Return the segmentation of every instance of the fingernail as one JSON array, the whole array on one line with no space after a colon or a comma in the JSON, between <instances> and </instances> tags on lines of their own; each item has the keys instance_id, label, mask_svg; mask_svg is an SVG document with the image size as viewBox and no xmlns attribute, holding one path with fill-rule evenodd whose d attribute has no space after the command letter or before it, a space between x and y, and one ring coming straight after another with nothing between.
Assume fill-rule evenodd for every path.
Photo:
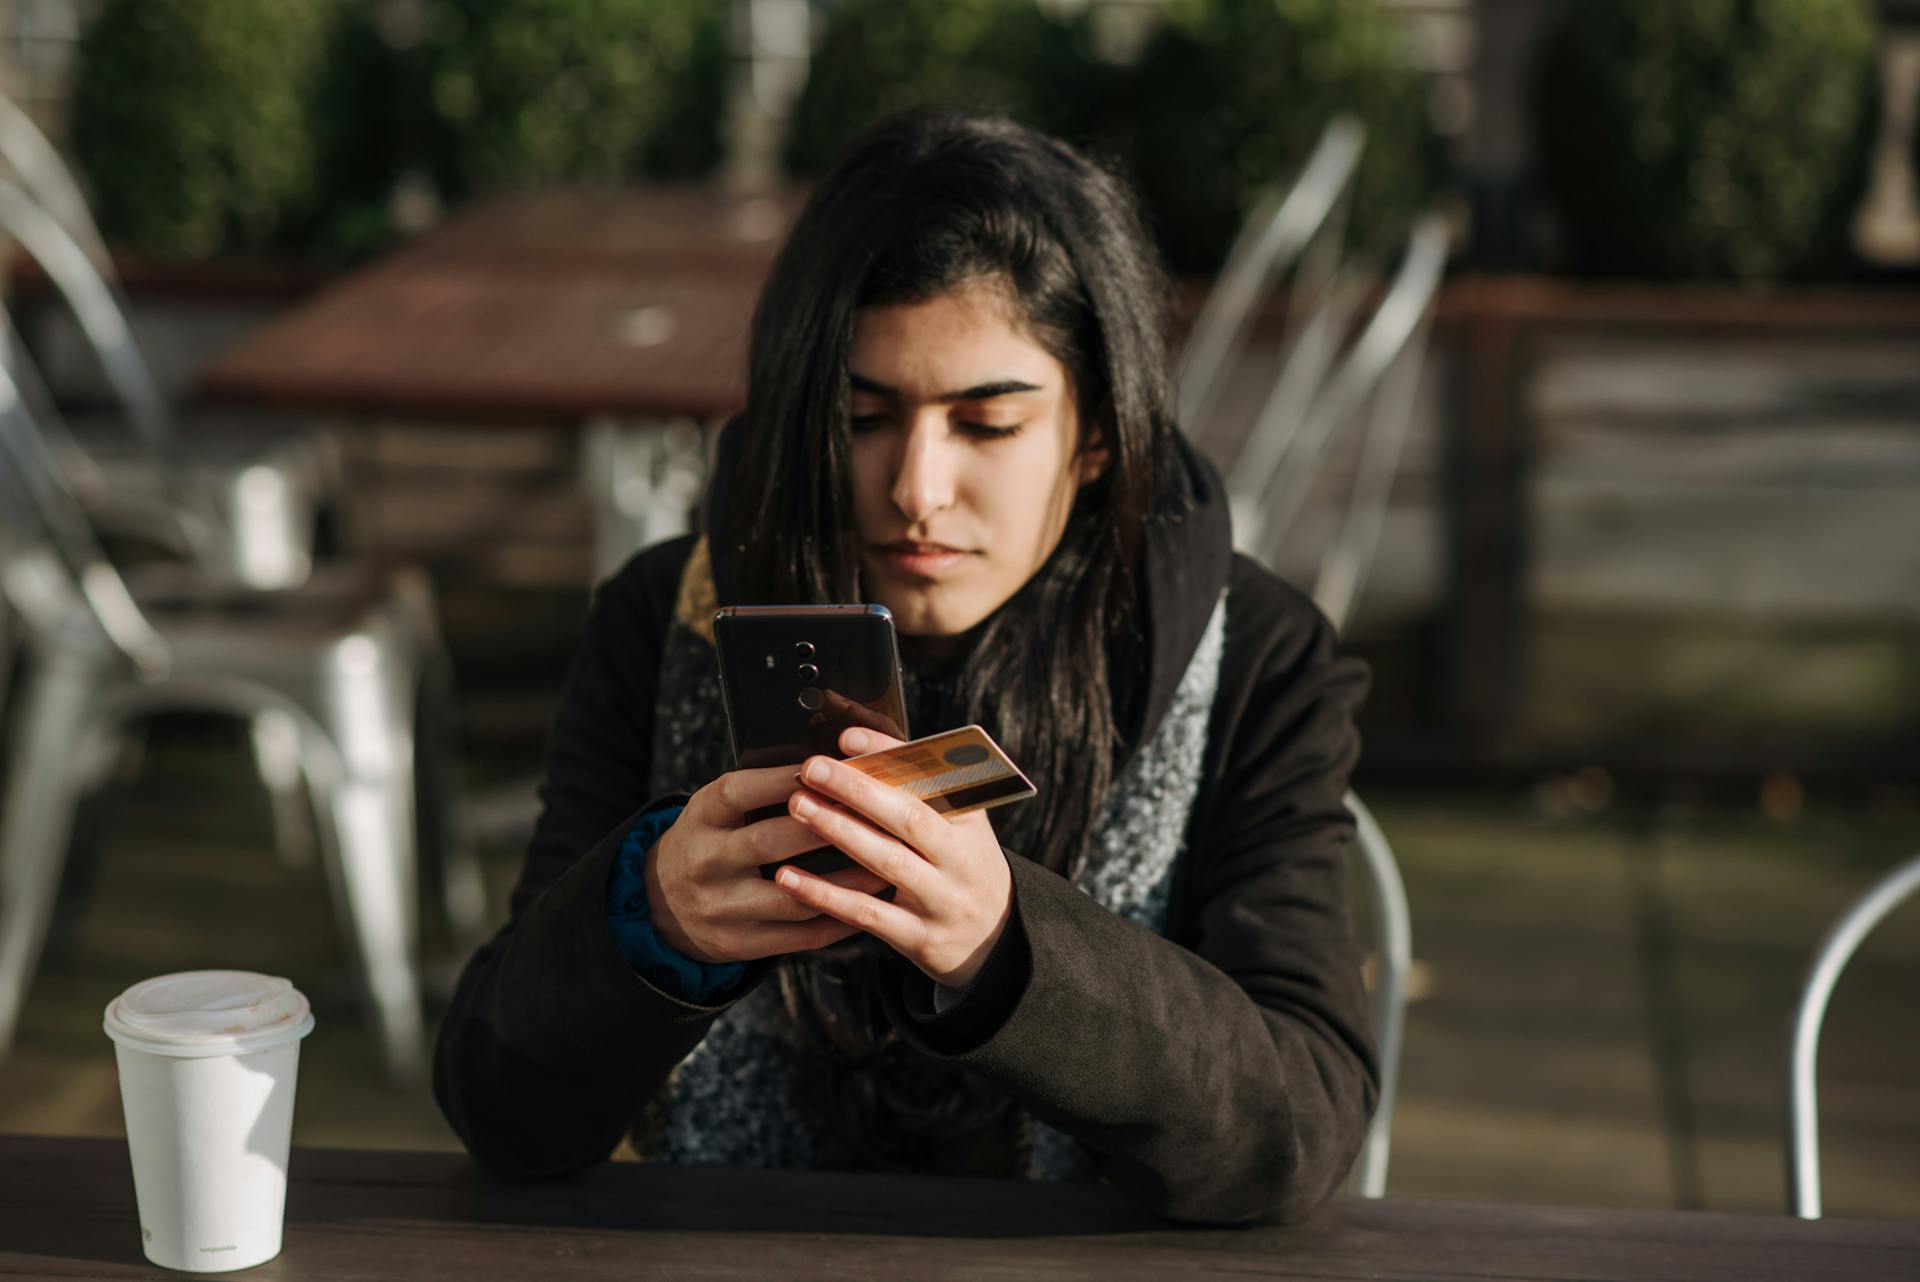
<instances>
[{"instance_id":1,"label":"fingernail","mask_svg":"<svg viewBox=\"0 0 1920 1282\"><path fill-rule=\"evenodd\" d=\"M799 875L790 869L783 868L776 875L776 881L782 887L788 889L798 888L800 881Z\"/></svg>"},{"instance_id":2,"label":"fingernail","mask_svg":"<svg viewBox=\"0 0 1920 1282\"><path fill-rule=\"evenodd\" d=\"M805 779L809 782L817 784L826 782L829 776L829 766L825 760L816 758L807 765L803 773Z\"/></svg>"},{"instance_id":3,"label":"fingernail","mask_svg":"<svg viewBox=\"0 0 1920 1282\"><path fill-rule=\"evenodd\" d=\"M803 795L796 795L793 801L792 810L799 817L804 818L811 817L819 808L816 802L810 797Z\"/></svg>"},{"instance_id":4,"label":"fingernail","mask_svg":"<svg viewBox=\"0 0 1920 1282\"><path fill-rule=\"evenodd\" d=\"M869 741L867 733L861 730L848 730L843 737L843 744L846 749L852 752L858 752L867 748Z\"/></svg>"}]
</instances>

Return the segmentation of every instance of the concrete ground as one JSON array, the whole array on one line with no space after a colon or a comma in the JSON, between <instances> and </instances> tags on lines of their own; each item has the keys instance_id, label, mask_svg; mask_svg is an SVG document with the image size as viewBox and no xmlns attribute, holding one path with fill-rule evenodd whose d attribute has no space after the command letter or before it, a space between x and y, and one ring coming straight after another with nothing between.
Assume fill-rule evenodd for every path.
<instances>
[{"instance_id":1,"label":"concrete ground","mask_svg":"<svg viewBox=\"0 0 1920 1282\"><path fill-rule=\"evenodd\" d=\"M1920 846L1920 789L1803 800L1791 782L1773 781L1763 807L1751 794L1707 797L1673 787L1631 795L1594 774L1514 793L1369 789L1366 796L1396 847L1410 891L1417 963L1389 1182L1390 1193L1443 1199L1777 1211L1782 1205L1781 1132L1786 1021L1808 957L1827 924L1880 872ZM206 965L288 974L314 999L319 1025L304 1049L294 1138L303 1144L433 1149L455 1146L426 1089L385 1085L318 867L285 865L272 852L266 799L250 781L238 734L162 724L151 737L141 772L90 802L51 946L28 1000L15 1049L0 1065L0 1131L112 1135L122 1129L112 1053L99 1025L102 1006L127 983L150 974ZM1829 1214L1916 1218L1920 1205L1920 903L1891 917L1845 977L1829 1015L1820 1068ZM518 856L505 846L486 852L498 909ZM458 960L433 939L442 999Z\"/></svg>"}]
</instances>

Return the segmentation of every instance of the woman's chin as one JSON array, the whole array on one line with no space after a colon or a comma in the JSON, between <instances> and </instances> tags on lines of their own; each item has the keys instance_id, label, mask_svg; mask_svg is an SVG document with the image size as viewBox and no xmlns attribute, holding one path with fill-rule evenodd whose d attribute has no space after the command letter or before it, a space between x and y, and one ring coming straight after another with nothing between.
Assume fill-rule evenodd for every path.
<instances>
[{"instance_id":1,"label":"woman's chin","mask_svg":"<svg viewBox=\"0 0 1920 1282\"><path fill-rule=\"evenodd\" d=\"M987 612L967 608L967 603L953 600L949 594L932 591L894 591L881 592L874 600L891 611L898 634L924 641L957 636L966 632L986 617Z\"/></svg>"}]
</instances>

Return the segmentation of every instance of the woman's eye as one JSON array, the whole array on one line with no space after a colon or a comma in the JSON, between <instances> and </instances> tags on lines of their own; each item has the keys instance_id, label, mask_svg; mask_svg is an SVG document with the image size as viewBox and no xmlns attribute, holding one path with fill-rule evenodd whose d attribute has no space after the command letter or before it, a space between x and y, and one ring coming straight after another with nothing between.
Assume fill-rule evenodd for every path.
<instances>
[{"instance_id":1,"label":"woman's eye","mask_svg":"<svg viewBox=\"0 0 1920 1282\"><path fill-rule=\"evenodd\" d=\"M1014 436L1022 430L1023 424L997 425L975 422L963 422L959 425L966 433L979 439L988 440L1004 439Z\"/></svg>"},{"instance_id":2,"label":"woman's eye","mask_svg":"<svg viewBox=\"0 0 1920 1282\"><path fill-rule=\"evenodd\" d=\"M852 430L856 432L867 431L882 425L886 420L886 415L882 413L871 413L861 414L857 413L850 417L849 424Z\"/></svg>"}]
</instances>

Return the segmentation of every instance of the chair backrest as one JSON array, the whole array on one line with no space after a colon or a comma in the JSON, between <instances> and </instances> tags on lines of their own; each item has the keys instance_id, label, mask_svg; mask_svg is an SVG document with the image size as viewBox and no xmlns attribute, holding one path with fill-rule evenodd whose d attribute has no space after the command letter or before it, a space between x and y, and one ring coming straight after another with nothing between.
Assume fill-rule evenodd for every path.
<instances>
[{"instance_id":1,"label":"chair backrest","mask_svg":"<svg viewBox=\"0 0 1920 1282\"><path fill-rule=\"evenodd\" d=\"M1920 890L1920 854L1915 855L1881 879L1843 914L1815 952L1795 1014L1788 1056L1788 1105L1786 1159L1789 1212L1803 1219L1819 1219L1822 1214L1818 1135L1817 1084L1816 1072L1819 1036L1826 1008L1837 981L1861 943L1890 912Z\"/></svg>"},{"instance_id":2,"label":"chair backrest","mask_svg":"<svg viewBox=\"0 0 1920 1282\"><path fill-rule=\"evenodd\" d=\"M132 335L126 315L110 284L79 242L23 185L0 178L0 231L4 231L40 266L68 304L99 361L138 438L159 453L169 452L174 438L172 413Z\"/></svg>"},{"instance_id":3,"label":"chair backrest","mask_svg":"<svg viewBox=\"0 0 1920 1282\"><path fill-rule=\"evenodd\" d=\"M1263 191L1239 230L1227 258L1191 330L1182 358L1176 410L1179 423L1197 439L1210 433L1211 420L1230 375L1247 342L1260 301L1312 245L1322 250L1311 257L1309 275L1328 276L1338 258L1352 182L1365 142L1365 129L1355 118L1342 116L1330 122L1292 185L1274 184Z\"/></svg>"},{"instance_id":4,"label":"chair backrest","mask_svg":"<svg viewBox=\"0 0 1920 1282\"><path fill-rule=\"evenodd\" d=\"M102 275L111 279L111 258L77 181L56 148L25 111L4 94L0 92L0 159L6 162L26 190L82 248Z\"/></svg>"},{"instance_id":5,"label":"chair backrest","mask_svg":"<svg viewBox=\"0 0 1920 1282\"><path fill-rule=\"evenodd\" d=\"M0 178L0 231L8 234L40 266L67 302L103 368L166 499L178 518L176 533L186 541L182 549L204 565L224 565L222 550L230 545L229 532L216 505L193 478L180 460L172 413L131 333L124 309L109 279L61 223L20 184ZM62 435L60 455L69 461L86 458L76 443Z\"/></svg>"},{"instance_id":6,"label":"chair backrest","mask_svg":"<svg viewBox=\"0 0 1920 1282\"><path fill-rule=\"evenodd\" d=\"M97 542L80 505L65 485L46 441L11 371L0 361L0 585L21 607L20 614L29 627L51 625L47 610L35 608L35 601L53 600L83 605L104 639L125 655L145 677L157 679L171 666L171 650L136 605L123 580Z\"/></svg>"},{"instance_id":7,"label":"chair backrest","mask_svg":"<svg viewBox=\"0 0 1920 1282\"><path fill-rule=\"evenodd\" d=\"M1431 214L1417 223L1397 271L1363 328L1303 409L1285 406L1263 414L1241 465L1226 477L1238 545L1266 565L1276 566L1338 434L1360 421L1371 405L1359 451L1360 463L1348 491L1336 535L1322 558L1314 597L1338 627L1346 624L1369 570L1404 441L1434 302L1443 274L1449 239L1444 218ZM1332 294L1351 297L1353 290L1335 289Z\"/></svg>"},{"instance_id":8,"label":"chair backrest","mask_svg":"<svg viewBox=\"0 0 1920 1282\"><path fill-rule=\"evenodd\" d=\"M1424 360L1434 303L1443 275L1450 237L1443 219L1432 215L1416 227L1398 278L1348 365L1361 367L1355 381L1374 380L1373 391L1358 393L1358 404L1369 405L1355 471L1339 529L1321 560L1312 596L1336 627L1345 630L1364 588L1380 541L1411 420ZM1378 341L1373 351L1364 346L1371 338Z\"/></svg>"},{"instance_id":9,"label":"chair backrest","mask_svg":"<svg viewBox=\"0 0 1920 1282\"><path fill-rule=\"evenodd\" d=\"M1380 1082L1376 1111L1349 1181L1354 1192L1366 1198L1381 1198L1385 1193L1393 1114L1396 1100L1411 954L1410 911L1404 883L1390 845L1368 808L1349 790L1344 802L1356 820L1357 836L1355 847L1371 898L1376 972L1372 1004L1372 1026L1379 1060Z\"/></svg>"}]
</instances>

